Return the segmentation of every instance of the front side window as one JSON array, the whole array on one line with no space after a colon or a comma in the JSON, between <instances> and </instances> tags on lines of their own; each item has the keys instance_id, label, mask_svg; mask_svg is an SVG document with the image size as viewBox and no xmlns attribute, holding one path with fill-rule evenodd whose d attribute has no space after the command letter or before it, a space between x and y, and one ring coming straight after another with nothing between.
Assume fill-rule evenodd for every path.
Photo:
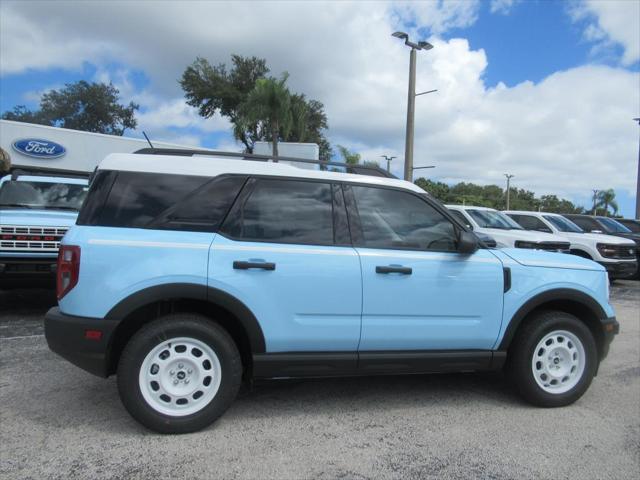
<instances>
[{"instance_id":1,"label":"front side window","mask_svg":"<svg viewBox=\"0 0 640 480\"><path fill-rule=\"evenodd\" d=\"M539 231L552 233L551 229L541 220L534 216L530 215L512 214L508 214L509 218L510 217L526 230Z\"/></svg>"},{"instance_id":2,"label":"front side window","mask_svg":"<svg viewBox=\"0 0 640 480\"><path fill-rule=\"evenodd\" d=\"M406 192L382 188L359 186L352 186L353 193L355 198L362 231L362 239L359 245L365 247L422 250L455 251L457 243L457 235L453 223L428 203L417 196Z\"/></svg>"},{"instance_id":3,"label":"front side window","mask_svg":"<svg viewBox=\"0 0 640 480\"><path fill-rule=\"evenodd\" d=\"M306 181L274 179L256 179L253 189L248 197L236 203L222 229L223 233L240 240L279 243L334 245L333 222L332 189L329 183Z\"/></svg>"},{"instance_id":4,"label":"front side window","mask_svg":"<svg viewBox=\"0 0 640 480\"><path fill-rule=\"evenodd\" d=\"M50 182L28 181L17 180L4 182L0 190L0 207L9 208L52 209L78 211L80 208L88 190L88 186L81 184L73 184L61 182Z\"/></svg>"},{"instance_id":5,"label":"front side window","mask_svg":"<svg viewBox=\"0 0 640 480\"><path fill-rule=\"evenodd\" d=\"M517 223L506 215L501 212L490 210L467 209L467 211L478 225L482 228L493 228L507 230L523 230L523 228Z\"/></svg>"},{"instance_id":6,"label":"front side window","mask_svg":"<svg viewBox=\"0 0 640 480\"><path fill-rule=\"evenodd\" d=\"M571 217L570 220L576 224L586 232L590 232L593 230L598 230L602 228L593 220L589 218L585 217Z\"/></svg>"}]
</instances>

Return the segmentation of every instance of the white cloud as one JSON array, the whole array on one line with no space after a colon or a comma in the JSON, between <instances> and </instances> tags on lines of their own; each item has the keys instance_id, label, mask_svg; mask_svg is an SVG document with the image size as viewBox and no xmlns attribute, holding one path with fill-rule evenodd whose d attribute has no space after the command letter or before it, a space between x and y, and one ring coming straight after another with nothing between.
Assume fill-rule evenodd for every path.
<instances>
[{"instance_id":1,"label":"white cloud","mask_svg":"<svg viewBox=\"0 0 640 480\"><path fill-rule=\"evenodd\" d=\"M482 78L490 60L482 49L472 51L467 40L460 38L443 41L436 33L476 22L478 2L415 3L271 2L233 2L160 3L157 8L148 8L148 2L105 3L0 3L1 67L3 75L39 68L38 58L48 58L44 65L72 68L86 61L101 67L95 78L112 80L126 99L139 102L144 107L138 115L140 128L152 132L154 137L186 134L168 132L170 128L200 132L200 144L229 125L223 118L205 120L185 104L177 81L184 69L199 54L214 63L228 62L231 53L265 57L274 74L289 70L291 88L323 102L329 119L331 142L360 150L366 159L379 161L382 154L398 155L391 168L398 174L402 172L406 111L408 49L390 34L398 28L426 37L436 48L418 54L417 91L438 88L438 92L416 98L416 165L438 165L430 174L443 180L502 183L504 171L516 174L515 185L545 193L578 196L592 188L611 187L632 190L637 159L637 127L630 119L638 115L638 74L619 68L587 66L559 72L536 84L527 81L511 88L501 84L488 89ZM6 13L26 30L39 28L37 42L6 28ZM128 69L145 71L151 82L138 92L128 78ZM106 67L115 63L126 66L118 73ZM237 150L239 146L227 140L221 147ZM64 53L68 44L73 60ZM14 55L19 42L22 54Z\"/></svg>"},{"instance_id":2,"label":"white cloud","mask_svg":"<svg viewBox=\"0 0 640 480\"><path fill-rule=\"evenodd\" d=\"M495 13L504 15L508 15L512 9L520 0L491 0L490 9L491 13Z\"/></svg>"},{"instance_id":3,"label":"white cloud","mask_svg":"<svg viewBox=\"0 0 640 480\"><path fill-rule=\"evenodd\" d=\"M589 20L584 32L585 39L589 41L598 42L600 47L612 44L620 44L624 50L622 61L622 65L632 65L640 60L640 0L583 0L573 4L570 10L570 15L574 21Z\"/></svg>"}]
</instances>

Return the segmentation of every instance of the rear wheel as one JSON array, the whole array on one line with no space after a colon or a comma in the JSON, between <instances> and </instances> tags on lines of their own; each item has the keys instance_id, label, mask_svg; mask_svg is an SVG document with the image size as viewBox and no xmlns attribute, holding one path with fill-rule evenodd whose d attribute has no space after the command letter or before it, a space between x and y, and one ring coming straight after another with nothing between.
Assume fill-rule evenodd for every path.
<instances>
[{"instance_id":1,"label":"rear wheel","mask_svg":"<svg viewBox=\"0 0 640 480\"><path fill-rule=\"evenodd\" d=\"M204 317L192 314L171 314L147 325L134 335L123 351L118 368L118 386L121 399L125 407L133 417L148 428L163 433L185 433L195 431L210 425L227 409L235 397L240 386L242 371L240 356L236 346L229 334L219 325Z\"/></svg>"},{"instance_id":2,"label":"rear wheel","mask_svg":"<svg viewBox=\"0 0 640 480\"><path fill-rule=\"evenodd\" d=\"M589 387L597 368L598 361L597 350L593 336L587 326L573 315L558 311L545 311L534 314L518 332L510 349L507 364L507 374L525 400L535 405L546 407L556 407L571 404L581 397Z\"/></svg>"}]
</instances>

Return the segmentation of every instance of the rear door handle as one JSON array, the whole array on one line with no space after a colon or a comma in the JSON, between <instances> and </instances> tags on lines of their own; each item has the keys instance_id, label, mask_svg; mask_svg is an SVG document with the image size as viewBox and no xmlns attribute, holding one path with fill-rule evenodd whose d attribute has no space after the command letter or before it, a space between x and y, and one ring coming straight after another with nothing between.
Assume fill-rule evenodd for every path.
<instances>
[{"instance_id":1,"label":"rear door handle","mask_svg":"<svg viewBox=\"0 0 640 480\"><path fill-rule=\"evenodd\" d=\"M276 269L276 264L269 262L262 262L240 261L233 261L233 268L241 270L256 269L260 269L272 271Z\"/></svg>"},{"instance_id":2,"label":"rear door handle","mask_svg":"<svg viewBox=\"0 0 640 480\"><path fill-rule=\"evenodd\" d=\"M412 275L412 268L408 267L398 266L376 266L376 273L383 274L397 273L405 275Z\"/></svg>"}]
</instances>

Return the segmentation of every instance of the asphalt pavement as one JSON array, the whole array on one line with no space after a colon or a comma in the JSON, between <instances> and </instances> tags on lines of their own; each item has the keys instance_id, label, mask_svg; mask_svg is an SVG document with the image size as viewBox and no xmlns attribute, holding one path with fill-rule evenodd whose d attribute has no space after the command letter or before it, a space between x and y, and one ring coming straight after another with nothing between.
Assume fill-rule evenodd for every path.
<instances>
[{"instance_id":1,"label":"asphalt pavement","mask_svg":"<svg viewBox=\"0 0 640 480\"><path fill-rule=\"evenodd\" d=\"M622 328L588 393L574 405L558 409L540 409L522 403L499 374L468 374L264 382L242 390L236 402L219 421L204 431L179 437L150 433L130 418L119 402L114 378L100 379L80 370L49 351L42 335L43 313L56 302L52 291L0 291L0 479L222 478L417 479L478 478L501 479L635 479L640 471L640 282L621 281L612 287L612 301Z\"/></svg>"}]
</instances>

